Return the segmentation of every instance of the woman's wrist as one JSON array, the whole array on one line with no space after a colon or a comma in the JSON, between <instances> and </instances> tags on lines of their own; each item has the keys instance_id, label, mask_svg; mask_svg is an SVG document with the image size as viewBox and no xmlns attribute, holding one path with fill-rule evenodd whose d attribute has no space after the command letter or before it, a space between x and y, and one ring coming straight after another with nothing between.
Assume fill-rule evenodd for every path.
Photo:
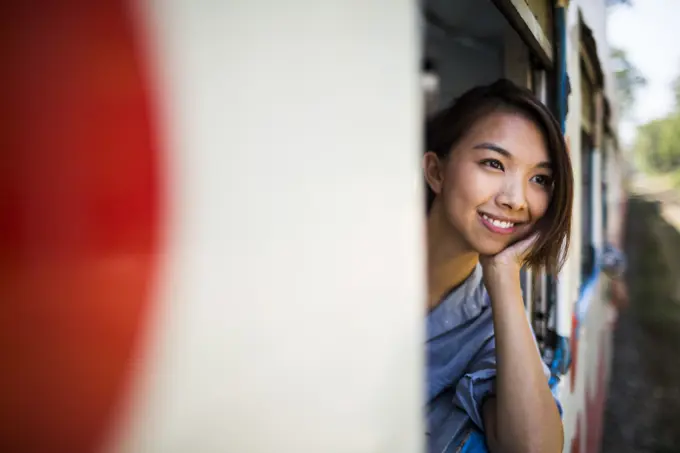
<instances>
[{"instance_id":1,"label":"woman's wrist","mask_svg":"<svg viewBox=\"0 0 680 453\"><path fill-rule=\"evenodd\" d=\"M520 271L520 266L506 265L501 267L493 266L487 269L484 269L484 282L486 288L493 300L494 296L501 296L509 294L521 294Z\"/></svg>"}]
</instances>

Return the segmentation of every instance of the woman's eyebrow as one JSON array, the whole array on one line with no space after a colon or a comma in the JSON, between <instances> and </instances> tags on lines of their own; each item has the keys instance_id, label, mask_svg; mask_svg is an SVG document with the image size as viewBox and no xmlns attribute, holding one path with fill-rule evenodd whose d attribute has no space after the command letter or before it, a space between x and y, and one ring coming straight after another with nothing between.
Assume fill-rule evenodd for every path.
<instances>
[{"instance_id":1,"label":"woman's eyebrow","mask_svg":"<svg viewBox=\"0 0 680 453\"><path fill-rule=\"evenodd\" d=\"M507 158L512 159L513 157L512 153L498 145L488 142L484 142L474 146L473 149L484 149L496 152L502 155ZM553 167L551 163L547 161L544 161L539 163L534 167L547 169L552 171Z\"/></svg>"},{"instance_id":2,"label":"woman's eyebrow","mask_svg":"<svg viewBox=\"0 0 680 453\"><path fill-rule=\"evenodd\" d=\"M495 144L487 142L479 143L472 148L476 149L485 149L489 150L494 151L508 158L512 159L513 157L511 153L507 150Z\"/></svg>"}]
</instances>

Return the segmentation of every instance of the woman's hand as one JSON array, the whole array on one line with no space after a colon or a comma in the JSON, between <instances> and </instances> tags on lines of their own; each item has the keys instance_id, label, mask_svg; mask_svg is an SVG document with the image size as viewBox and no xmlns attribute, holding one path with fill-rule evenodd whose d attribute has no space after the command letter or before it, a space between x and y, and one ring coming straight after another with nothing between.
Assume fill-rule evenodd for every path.
<instances>
[{"instance_id":1,"label":"woman's hand","mask_svg":"<svg viewBox=\"0 0 680 453\"><path fill-rule=\"evenodd\" d=\"M529 253L538 238L538 234L536 233L508 247L499 253L493 256L485 255L480 256L480 263L483 268L483 276L485 285L488 291L494 290L499 285L511 282L515 282L519 283L519 272L522 266L523 261Z\"/></svg>"}]
</instances>

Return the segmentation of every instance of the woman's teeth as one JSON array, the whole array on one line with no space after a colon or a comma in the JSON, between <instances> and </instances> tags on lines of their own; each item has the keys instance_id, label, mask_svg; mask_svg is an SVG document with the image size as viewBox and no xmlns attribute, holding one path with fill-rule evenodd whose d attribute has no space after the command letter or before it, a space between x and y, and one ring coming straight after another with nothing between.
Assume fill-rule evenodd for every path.
<instances>
[{"instance_id":1,"label":"woman's teeth","mask_svg":"<svg viewBox=\"0 0 680 453\"><path fill-rule=\"evenodd\" d=\"M490 217L482 213L482 217L495 226L506 229L514 226L514 224L515 223L502 221L490 218Z\"/></svg>"}]
</instances>

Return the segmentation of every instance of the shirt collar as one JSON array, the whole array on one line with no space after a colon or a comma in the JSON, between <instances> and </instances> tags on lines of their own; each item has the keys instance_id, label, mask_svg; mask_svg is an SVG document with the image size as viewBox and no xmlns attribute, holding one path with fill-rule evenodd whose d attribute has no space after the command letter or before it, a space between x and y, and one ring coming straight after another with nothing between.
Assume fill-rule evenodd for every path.
<instances>
[{"instance_id":1,"label":"shirt collar","mask_svg":"<svg viewBox=\"0 0 680 453\"><path fill-rule=\"evenodd\" d=\"M478 262L473 271L460 286L446 295L440 303L427 316L427 339L428 341L449 331L462 324L463 324L476 317L489 305L489 299L482 281L482 268Z\"/></svg>"}]
</instances>

